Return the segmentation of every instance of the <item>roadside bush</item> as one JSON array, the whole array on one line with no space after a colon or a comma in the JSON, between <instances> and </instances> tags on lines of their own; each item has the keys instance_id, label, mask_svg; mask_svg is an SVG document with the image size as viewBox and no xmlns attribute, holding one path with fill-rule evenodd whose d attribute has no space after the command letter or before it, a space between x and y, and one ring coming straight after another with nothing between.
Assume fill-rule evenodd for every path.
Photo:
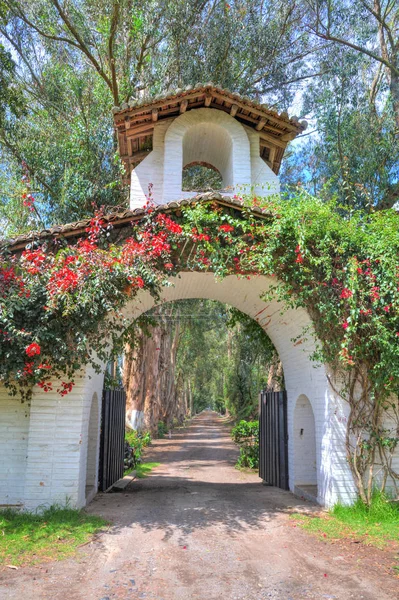
<instances>
[{"instance_id":1,"label":"roadside bush","mask_svg":"<svg viewBox=\"0 0 399 600\"><path fill-rule=\"evenodd\" d=\"M132 430L128 430L125 434L125 471L129 471L135 468L141 461L141 459L144 448L151 444L151 436L149 432L139 432Z\"/></svg>"},{"instance_id":2,"label":"roadside bush","mask_svg":"<svg viewBox=\"0 0 399 600\"><path fill-rule=\"evenodd\" d=\"M259 465L259 421L249 421L241 420L232 430L231 434L232 440L240 446L240 454L236 466L241 467L248 467L252 469L257 469Z\"/></svg>"},{"instance_id":3,"label":"roadside bush","mask_svg":"<svg viewBox=\"0 0 399 600\"><path fill-rule=\"evenodd\" d=\"M168 431L168 429L166 425L163 421L159 421L158 424L157 428L158 438L162 439L163 438L164 438Z\"/></svg>"}]
</instances>

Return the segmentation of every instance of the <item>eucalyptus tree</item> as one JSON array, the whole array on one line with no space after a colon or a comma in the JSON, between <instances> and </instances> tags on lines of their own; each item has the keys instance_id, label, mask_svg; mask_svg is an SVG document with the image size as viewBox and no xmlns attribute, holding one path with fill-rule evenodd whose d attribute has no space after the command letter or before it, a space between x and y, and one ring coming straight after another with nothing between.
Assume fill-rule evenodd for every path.
<instances>
[{"instance_id":1,"label":"eucalyptus tree","mask_svg":"<svg viewBox=\"0 0 399 600\"><path fill-rule=\"evenodd\" d=\"M13 84L26 107L26 113L0 127L1 160L7 183L1 184L0 193L6 203L8 194L17 196L20 187L21 163L25 162L30 175L38 209L44 223L77 219L90 213L93 203L109 206L127 203L128 191L122 187L116 141L114 136L111 109L132 97L154 94L201 81L211 80L240 92L262 97L266 96L273 103L286 110L301 83L316 74L309 63L306 36L299 28L298 13L282 0L225 3L218 0L151 0L144 5L137 0L68 0L33 0L28 3L18 0L2 0L0 15L0 37L11 52L14 63Z\"/></svg>"}]
</instances>

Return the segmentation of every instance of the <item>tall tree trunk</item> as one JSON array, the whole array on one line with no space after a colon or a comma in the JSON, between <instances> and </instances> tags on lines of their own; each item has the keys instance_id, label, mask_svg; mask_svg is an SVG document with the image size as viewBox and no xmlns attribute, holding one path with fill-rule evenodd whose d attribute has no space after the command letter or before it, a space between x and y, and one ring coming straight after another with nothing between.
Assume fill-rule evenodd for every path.
<instances>
[{"instance_id":1,"label":"tall tree trunk","mask_svg":"<svg viewBox=\"0 0 399 600\"><path fill-rule=\"evenodd\" d=\"M164 421L170 425L174 418L180 418L181 412L177 399L176 380L176 364L180 327L179 323L173 327L161 318L159 325L150 328L146 335L139 327L136 331L133 345L126 346L123 373L123 381L127 395L126 425L134 430L148 429L152 434L156 434L159 421ZM157 315L161 315L159 310Z\"/></svg>"}]
</instances>

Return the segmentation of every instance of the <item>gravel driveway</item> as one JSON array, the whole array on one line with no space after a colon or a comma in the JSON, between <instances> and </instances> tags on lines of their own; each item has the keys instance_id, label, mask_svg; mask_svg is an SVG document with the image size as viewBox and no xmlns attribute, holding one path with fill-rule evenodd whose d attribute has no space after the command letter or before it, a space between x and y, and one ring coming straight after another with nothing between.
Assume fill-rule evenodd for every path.
<instances>
[{"instance_id":1,"label":"gravel driveway","mask_svg":"<svg viewBox=\"0 0 399 600\"><path fill-rule=\"evenodd\" d=\"M146 460L162 463L147 478L134 481L125 492L117 494L99 494L88 508L88 512L101 515L112 522L111 529L81 549L75 558L12 571L0 571L0 600L134 600L144 598L150 600L350 600L393 600L399 597L399 581L388 573L391 557L382 551L348 543L333 544L318 540L295 526L289 514L298 510L310 511L319 510L310 503L297 499L288 492L263 486L256 474L242 473L233 468L238 452L229 437L229 427L213 412L204 412L193 420L188 428L174 432L171 439L157 440L147 453Z\"/></svg>"}]
</instances>

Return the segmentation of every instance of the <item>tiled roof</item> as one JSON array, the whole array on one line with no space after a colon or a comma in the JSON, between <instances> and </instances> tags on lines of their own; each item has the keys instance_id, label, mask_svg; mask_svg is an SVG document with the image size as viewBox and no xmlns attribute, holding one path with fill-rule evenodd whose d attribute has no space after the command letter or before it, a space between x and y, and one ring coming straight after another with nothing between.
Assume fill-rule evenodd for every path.
<instances>
[{"instance_id":1,"label":"tiled roof","mask_svg":"<svg viewBox=\"0 0 399 600\"><path fill-rule=\"evenodd\" d=\"M258 101L223 88L211 82L207 83L198 83L194 86L189 85L183 89L179 88L169 92L151 97L144 97L139 99L133 98L119 106L113 108L114 115L120 115L125 112L131 114L143 112L146 109L150 109L167 104L171 104L192 95L209 92L210 93L214 92L234 102L239 102L246 105L250 111L251 108L263 113L266 118L269 116L276 118L281 121L294 126L299 130L304 130L307 125L306 120L300 123L298 117L295 116L289 117L286 112L279 113L265 104Z\"/></svg>"},{"instance_id":2,"label":"tiled roof","mask_svg":"<svg viewBox=\"0 0 399 600\"><path fill-rule=\"evenodd\" d=\"M11 251L18 251L33 243L39 244L52 239L60 238L71 238L80 236L85 234L86 230L90 223L90 217L71 223L60 225L55 225L49 228L38 231L33 231L26 234L22 234L11 239L0 240L0 248L7 248ZM189 199L183 199L156 206L154 212L172 212L182 207L201 202L213 201L221 205L242 210L244 205L240 200L214 192L206 192L208 193L199 194ZM137 208L132 210L118 207L111 212L103 217L104 221L113 225L114 228L123 227L134 221L140 220L146 213L145 208ZM260 215L265 213L260 207L253 207L253 212Z\"/></svg>"}]
</instances>

